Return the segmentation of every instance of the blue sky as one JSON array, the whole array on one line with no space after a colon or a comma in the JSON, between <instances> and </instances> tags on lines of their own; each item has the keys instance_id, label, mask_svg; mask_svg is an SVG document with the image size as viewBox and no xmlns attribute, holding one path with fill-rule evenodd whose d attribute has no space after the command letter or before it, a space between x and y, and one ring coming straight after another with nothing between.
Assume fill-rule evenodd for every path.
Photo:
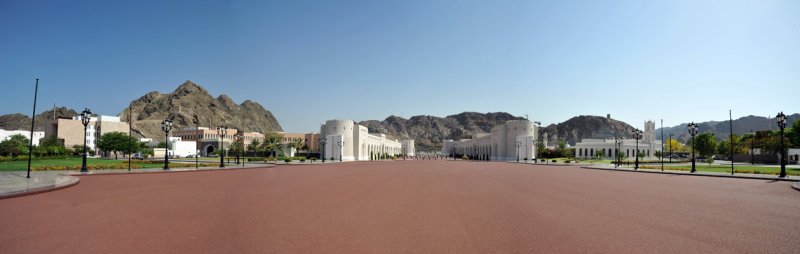
<instances>
[{"instance_id":1,"label":"blue sky","mask_svg":"<svg viewBox=\"0 0 800 254\"><path fill-rule=\"evenodd\" d=\"M541 121L545 124L560 122L577 115L610 115L642 129L644 119L663 119L666 127L686 122L727 119L729 108L736 118L747 115L773 116L779 111L798 112L797 92L800 85L800 1L428 1L0 1L0 109L0 113L31 113L34 78L40 78L39 112L56 104L76 109L87 107L102 114L116 115L131 101L151 91L170 92L186 80L192 80L216 95L226 93L239 103L250 98L272 111L287 132L315 131L328 118L363 120L382 119L390 115L448 115L466 111L490 112L503 111Z\"/></svg>"}]
</instances>

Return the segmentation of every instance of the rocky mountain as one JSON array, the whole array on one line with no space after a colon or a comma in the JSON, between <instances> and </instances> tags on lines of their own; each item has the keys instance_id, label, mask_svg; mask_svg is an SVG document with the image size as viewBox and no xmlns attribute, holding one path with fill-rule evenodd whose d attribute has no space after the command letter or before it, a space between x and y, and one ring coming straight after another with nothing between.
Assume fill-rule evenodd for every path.
<instances>
[{"instance_id":1,"label":"rocky mountain","mask_svg":"<svg viewBox=\"0 0 800 254\"><path fill-rule=\"evenodd\" d=\"M548 140L548 146L556 145L562 141L570 145L574 145L583 139L592 138L602 139L603 138L613 138L616 136L625 137L629 137L631 133L635 128L628 124L608 117L596 116L585 116L581 115L570 119L564 122L556 124L551 124L541 130L539 134L539 140L543 140L543 135L547 134Z\"/></svg>"},{"instance_id":2,"label":"rocky mountain","mask_svg":"<svg viewBox=\"0 0 800 254\"><path fill-rule=\"evenodd\" d=\"M513 116L505 112L489 113L464 112L462 113L448 116L443 118L434 116L426 115L414 116L408 119L396 116L389 116L384 121L370 120L361 122L358 124L368 127L370 133L383 133L392 138L401 139L414 139L417 151L430 151L440 149L442 140L450 139L454 140L466 138L470 138L476 133L489 132L495 126L502 124L509 120L521 120L525 118Z\"/></svg>"},{"instance_id":3,"label":"rocky mountain","mask_svg":"<svg viewBox=\"0 0 800 254\"><path fill-rule=\"evenodd\" d=\"M70 118L78 114L75 110L69 109L65 107L60 107L56 108L52 108L35 116L34 131L44 131L44 125L45 121L60 117ZM15 114L9 114L0 116L0 129L11 130L30 130L31 117L18 113Z\"/></svg>"},{"instance_id":4,"label":"rocky mountain","mask_svg":"<svg viewBox=\"0 0 800 254\"><path fill-rule=\"evenodd\" d=\"M454 140L470 138L477 133L483 133L490 132L493 127L500 125L509 120L524 120L525 118L514 116L504 112L489 113L466 112L448 116L444 118L426 115L422 116L414 116L408 119L396 116L390 116L382 121L373 120L365 121L358 123L369 128L370 133L383 133L390 137L400 139L414 139L418 151L432 151L440 149L442 140ZM562 140L573 145L582 138L595 138L614 137L615 131L625 135L634 128L624 122L597 116L579 116L559 124L553 124L542 128L539 139L543 133L547 132L549 144L556 144Z\"/></svg>"},{"instance_id":5,"label":"rocky mountain","mask_svg":"<svg viewBox=\"0 0 800 254\"><path fill-rule=\"evenodd\" d=\"M751 131L779 130L773 115L769 118L761 116L756 116L750 115L733 120L733 133L737 135L742 135ZM707 132L711 132L719 139L725 139L729 137L730 133L730 125L729 121L710 121L706 122L701 122L697 123L700 133ZM690 136L687 130L688 123L683 123L673 127L665 127L663 132L665 137L669 138L670 133L673 133L673 138L681 142L685 142L689 140ZM800 114L796 113L787 116L787 128L792 126L793 122L800 120ZM657 139L661 139L661 131L659 127L656 131Z\"/></svg>"},{"instance_id":6,"label":"rocky mountain","mask_svg":"<svg viewBox=\"0 0 800 254\"><path fill-rule=\"evenodd\" d=\"M163 136L161 128L161 122L172 113L174 120L174 129L199 126L212 128L221 125L246 131L253 131L265 133L272 131L282 131L282 128L271 112L265 109L259 104L249 100L236 104L231 98L224 94L214 98L205 89L191 81L186 81L171 93L167 94L156 92L151 92L131 102L134 131L142 136L157 139ZM125 108L119 115L123 120L127 119L129 109Z\"/></svg>"}]
</instances>

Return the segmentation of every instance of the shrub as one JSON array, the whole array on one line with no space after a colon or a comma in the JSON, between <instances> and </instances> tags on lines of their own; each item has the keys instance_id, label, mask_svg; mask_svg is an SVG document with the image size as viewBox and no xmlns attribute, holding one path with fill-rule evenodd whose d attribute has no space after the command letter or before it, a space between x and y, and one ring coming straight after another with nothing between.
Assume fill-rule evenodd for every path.
<instances>
[{"instance_id":1,"label":"shrub","mask_svg":"<svg viewBox=\"0 0 800 254\"><path fill-rule=\"evenodd\" d=\"M298 160L301 162L305 162L306 160L306 158L304 157L302 157Z\"/></svg>"},{"instance_id":2,"label":"shrub","mask_svg":"<svg viewBox=\"0 0 800 254\"><path fill-rule=\"evenodd\" d=\"M292 161L293 160L289 158L285 158L287 159L284 159L284 162L288 164L288 163Z\"/></svg>"},{"instance_id":3,"label":"shrub","mask_svg":"<svg viewBox=\"0 0 800 254\"><path fill-rule=\"evenodd\" d=\"M556 163L558 161L554 159L550 162Z\"/></svg>"},{"instance_id":4,"label":"shrub","mask_svg":"<svg viewBox=\"0 0 800 254\"><path fill-rule=\"evenodd\" d=\"M468 160L469 158L469 157L465 155L463 156L462 157L463 160Z\"/></svg>"},{"instance_id":5,"label":"shrub","mask_svg":"<svg viewBox=\"0 0 800 254\"><path fill-rule=\"evenodd\" d=\"M542 159L539 161L543 162L546 162L546 159Z\"/></svg>"},{"instance_id":6,"label":"shrub","mask_svg":"<svg viewBox=\"0 0 800 254\"><path fill-rule=\"evenodd\" d=\"M571 160L565 160L564 164L565 163L571 163Z\"/></svg>"}]
</instances>

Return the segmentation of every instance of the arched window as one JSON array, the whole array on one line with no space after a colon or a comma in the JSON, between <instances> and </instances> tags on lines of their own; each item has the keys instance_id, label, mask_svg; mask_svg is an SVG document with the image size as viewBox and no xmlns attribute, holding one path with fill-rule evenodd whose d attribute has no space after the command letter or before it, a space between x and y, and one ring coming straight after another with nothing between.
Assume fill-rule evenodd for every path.
<instances>
[{"instance_id":1,"label":"arched window","mask_svg":"<svg viewBox=\"0 0 800 254\"><path fill-rule=\"evenodd\" d=\"M592 147L590 150L590 156L594 156L594 150Z\"/></svg>"},{"instance_id":2,"label":"arched window","mask_svg":"<svg viewBox=\"0 0 800 254\"><path fill-rule=\"evenodd\" d=\"M583 156L583 149L578 149L579 152L579 156Z\"/></svg>"}]
</instances>

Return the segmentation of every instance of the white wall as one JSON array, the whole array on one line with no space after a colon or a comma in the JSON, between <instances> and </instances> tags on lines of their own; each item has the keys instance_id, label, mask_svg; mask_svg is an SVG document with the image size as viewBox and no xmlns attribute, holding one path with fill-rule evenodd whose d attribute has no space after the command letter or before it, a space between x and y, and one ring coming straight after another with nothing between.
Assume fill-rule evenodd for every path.
<instances>
[{"instance_id":1,"label":"white wall","mask_svg":"<svg viewBox=\"0 0 800 254\"><path fill-rule=\"evenodd\" d=\"M30 140L30 131L20 130L16 130L12 131L0 129L0 141L4 141L10 138L11 136L19 134L24 136ZM33 145L35 146L39 145L40 139L44 137L44 132L38 131L34 131L33 134L34 138L32 139L33 141Z\"/></svg>"}]
</instances>

